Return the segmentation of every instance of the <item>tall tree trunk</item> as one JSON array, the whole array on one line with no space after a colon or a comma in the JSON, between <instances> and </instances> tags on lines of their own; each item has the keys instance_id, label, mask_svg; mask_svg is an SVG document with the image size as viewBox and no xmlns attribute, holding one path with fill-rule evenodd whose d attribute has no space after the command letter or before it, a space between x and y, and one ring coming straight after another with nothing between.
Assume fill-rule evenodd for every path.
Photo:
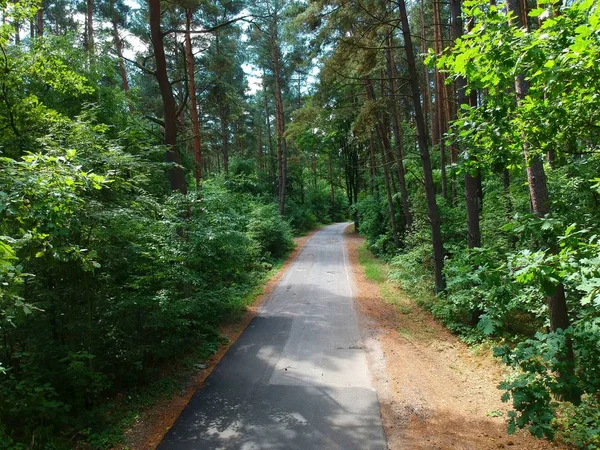
<instances>
[{"instance_id":1,"label":"tall tree trunk","mask_svg":"<svg viewBox=\"0 0 600 450\"><path fill-rule=\"evenodd\" d=\"M220 106L221 126L222 152L223 160L223 169L226 175L230 174L229 173L229 125L227 117L227 113L225 111L225 107L222 102Z\"/></svg>"},{"instance_id":2,"label":"tall tree trunk","mask_svg":"<svg viewBox=\"0 0 600 450\"><path fill-rule=\"evenodd\" d=\"M376 178L377 176L377 171L375 157L375 153L374 144L372 136L370 136L369 145L369 160L370 178L371 184L370 182L371 194L378 192L378 186Z\"/></svg>"},{"instance_id":3,"label":"tall tree trunk","mask_svg":"<svg viewBox=\"0 0 600 450\"><path fill-rule=\"evenodd\" d=\"M382 165L384 177L384 181L386 192L386 196L390 218L390 223L395 246L398 248L400 247L400 239L395 214L395 209L393 200L387 154L390 150L390 143L386 131L384 123L378 113L376 129L379 141L382 145L381 150ZM374 102L376 101L375 93L371 82L368 78L365 82L367 97Z\"/></svg>"},{"instance_id":4,"label":"tall tree trunk","mask_svg":"<svg viewBox=\"0 0 600 450\"><path fill-rule=\"evenodd\" d=\"M316 192L317 186L318 176L317 172L316 155L314 145L312 145L311 154L311 165L313 180L313 188Z\"/></svg>"},{"instance_id":5,"label":"tall tree trunk","mask_svg":"<svg viewBox=\"0 0 600 450\"><path fill-rule=\"evenodd\" d=\"M36 28L37 36L39 37L43 36L44 32L44 10L42 5L38 10L36 14Z\"/></svg>"},{"instance_id":6,"label":"tall tree trunk","mask_svg":"<svg viewBox=\"0 0 600 450\"><path fill-rule=\"evenodd\" d=\"M119 69L122 82L122 88L125 93L130 113L133 112L133 104L129 96L129 90L130 88L128 80L126 68L123 56L123 42L119 35L118 22L115 9L115 0L111 0L110 6L111 8L111 16L113 40L118 59Z\"/></svg>"},{"instance_id":7,"label":"tall tree trunk","mask_svg":"<svg viewBox=\"0 0 600 450\"><path fill-rule=\"evenodd\" d=\"M428 207L428 213L432 234L432 240L434 263L435 287L438 292L445 290L445 281L443 273L444 259L444 251L441 233L440 221L436 201L431 163L427 141L427 131L421 105L421 94L419 90L418 76L416 68L416 64L406 9L406 5L404 0L399 0L398 2L400 17L409 75L409 79L415 115L415 119L417 130L417 139L424 175L425 188Z\"/></svg>"},{"instance_id":8,"label":"tall tree trunk","mask_svg":"<svg viewBox=\"0 0 600 450\"><path fill-rule=\"evenodd\" d=\"M91 55L94 53L94 27L93 20L94 0L86 0L86 25L87 25L86 29L87 45L88 45L87 49Z\"/></svg>"},{"instance_id":9,"label":"tall tree trunk","mask_svg":"<svg viewBox=\"0 0 600 450\"><path fill-rule=\"evenodd\" d=\"M475 248L481 246L481 236L479 222L479 186L480 184L478 170L474 172L472 169L466 171L464 176L467 222L468 248ZM454 39L459 39L463 34L463 29L461 5L461 0L450 0L451 21L453 34ZM463 105L477 106L476 92L469 99L466 95L466 79L462 76L457 78L457 104L459 108ZM476 158L471 156L471 163L477 163Z\"/></svg>"},{"instance_id":10,"label":"tall tree trunk","mask_svg":"<svg viewBox=\"0 0 600 450\"><path fill-rule=\"evenodd\" d=\"M333 219L333 213L335 206L335 196L334 185L333 172L332 157L331 153L329 153L328 158L328 171L329 175L330 191L330 205L332 216L332 221Z\"/></svg>"},{"instance_id":11,"label":"tall tree trunk","mask_svg":"<svg viewBox=\"0 0 600 450\"><path fill-rule=\"evenodd\" d=\"M195 64L191 36L191 29L192 11L189 7L186 11L186 25L185 42L188 77L188 95L190 99L190 117L192 126L194 158L195 178L197 188L200 184L201 180L202 157L200 127L198 113L198 109L195 80Z\"/></svg>"},{"instance_id":12,"label":"tall tree trunk","mask_svg":"<svg viewBox=\"0 0 600 450\"><path fill-rule=\"evenodd\" d=\"M442 195L447 200L448 196L446 166L446 150L444 137L448 130L448 116L447 93L444 76L436 66L434 70L435 102L435 125L435 129L432 123L433 137L433 145L439 148L441 173ZM443 34L442 30L440 6L439 0L433 0L433 12L434 50L437 55L441 55L443 51Z\"/></svg>"},{"instance_id":13,"label":"tall tree trunk","mask_svg":"<svg viewBox=\"0 0 600 450\"><path fill-rule=\"evenodd\" d=\"M399 184L403 216L406 228L410 229L412 225L412 216L408 199L408 194L406 184L403 149L403 136L400 124L400 114L398 108L398 103L396 100L396 83L397 73L393 51L393 34L390 32L388 40L388 46L386 50L387 56L387 67L389 76L390 96L390 108L392 115L392 129L394 137L394 144L396 156L396 165Z\"/></svg>"},{"instance_id":14,"label":"tall tree trunk","mask_svg":"<svg viewBox=\"0 0 600 450\"><path fill-rule=\"evenodd\" d=\"M273 153L273 137L271 127L269 105L266 86L266 77L263 72L263 79L262 83L265 108L265 113L267 133L269 150L270 168L270 173L273 183L274 195L279 193L276 170L277 162L275 157Z\"/></svg>"},{"instance_id":15,"label":"tall tree trunk","mask_svg":"<svg viewBox=\"0 0 600 450\"><path fill-rule=\"evenodd\" d=\"M167 162L172 163L169 173L170 188L174 191L178 191L184 194L188 192L183 168L181 166L181 159L176 147L177 141L177 114L175 101L170 83L168 77L165 53L164 49L163 36L161 29L161 4L160 0L148 0L151 38L156 62L156 68L155 75L157 79L162 98L164 117L164 143L167 148L166 155Z\"/></svg>"},{"instance_id":16,"label":"tall tree trunk","mask_svg":"<svg viewBox=\"0 0 600 450\"><path fill-rule=\"evenodd\" d=\"M458 90L456 81L454 81L445 87L446 89L445 95L448 100L446 103L448 122L456 120L458 112L457 103L454 101L449 101ZM457 182L455 174L452 172L450 179L450 188L451 194L450 196L452 205L455 204L457 196ZM449 147L450 164L455 165L458 163L458 159L459 151L457 145L451 144Z\"/></svg>"},{"instance_id":17,"label":"tall tree trunk","mask_svg":"<svg viewBox=\"0 0 600 450\"><path fill-rule=\"evenodd\" d=\"M21 26L19 22L14 22L13 27L14 25L15 35L15 44L18 45L19 45L21 40L20 37L20 30Z\"/></svg>"},{"instance_id":18,"label":"tall tree trunk","mask_svg":"<svg viewBox=\"0 0 600 450\"><path fill-rule=\"evenodd\" d=\"M113 40L118 58L119 67L119 71L121 76L122 82L122 87L123 91L127 94L130 89L123 57L122 41L119 34L118 25L117 21L113 19L112 23L113 35ZM130 111L133 109L130 101Z\"/></svg>"},{"instance_id":19,"label":"tall tree trunk","mask_svg":"<svg viewBox=\"0 0 600 450\"><path fill-rule=\"evenodd\" d=\"M262 171L264 171L264 162L263 139L263 132L262 125L259 120L257 126L258 131L257 134L257 152L258 168Z\"/></svg>"},{"instance_id":20,"label":"tall tree trunk","mask_svg":"<svg viewBox=\"0 0 600 450\"><path fill-rule=\"evenodd\" d=\"M276 119L276 129L277 151L279 171L279 209L280 215L284 213L285 208L287 177L287 153L285 139L285 123L282 96L281 88L280 57L280 50L277 40L278 32L277 19L276 17L273 32L271 38L271 47L273 63L274 79L274 88Z\"/></svg>"},{"instance_id":21,"label":"tall tree trunk","mask_svg":"<svg viewBox=\"0 0 600 450\"><path fill-rule=\"evenodd\" d=\"M527 174L532 208L535 215L540 218L550 213L550 200L546 182L546 177L542 157L530 152L527 136L523 132L522 139L522 146L527 168ZM560 282L556 288L554 294L547 297L547 302L550 321L550 328L553 332L559 329L564 330L568 328L570 324L568 309L565 296L564 285ZM507 9L514 13L514 25L528 29L527 3L521 0L507 0ZM517 103L521 103L528 94L530 87L522 74L518 74L515 78L515 87ZM560 376L570 376L573 372L574 353L571 340L567 338L566 360L572 362L566 370L569 373L561 373ZM579 395L573 391L565 392L566 400L575 400ZM556 253L556 247L550 250Z\"/></svg>"}]
</instances>

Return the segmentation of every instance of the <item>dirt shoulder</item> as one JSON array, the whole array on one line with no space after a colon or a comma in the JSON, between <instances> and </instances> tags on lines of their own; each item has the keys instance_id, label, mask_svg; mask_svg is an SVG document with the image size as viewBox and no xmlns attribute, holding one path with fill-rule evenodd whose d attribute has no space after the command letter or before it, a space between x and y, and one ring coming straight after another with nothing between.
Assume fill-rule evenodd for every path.
<instances>
[{"instance_id":1,"label":"dirt shoulder","mask_svg":"<svg viewBox=\"0 0 600 450\"><path fill-rule=\"evenodd\" d=\"M500 400L501 392L496 387L502 379L505 369L490 356L489 352L477 355L434 319L432 315L419 307L393 283L377 283L368 279L359 261L359 250L365 239L357 235L346 233L346 242L349 261L354 275L356 304L375 385L377 389L389 448L395 450L447 449L460 450L487 450L503 448L535 450L564 449L568 447L534 438L524 431L510 437L506 432L505 418L509 407Z\"/></svg>"},{"instance_id":2,"label":"dirt shoulder","mask_svg":"<svg viewBox=\"0 0 600 450\"><path fill-rule=\"evenodd\" d=\"M196 391L200 388L222 358L258 312L262 304L279 282L289 267L301 251L306 243L318 230L315 230L305 236L295 238L296 247L279 270L269 279L263 287L262 292L239 320L225 324L220 329L221 334L226 340L227 344L221 345L216 353L205 362L205 368L201 370L186 383L180 394L162 400L143 411L125 435L125 444L116 449L143 450L155 449L161 441L163 437L177 419Z\"/></svg>"}]
</instances>

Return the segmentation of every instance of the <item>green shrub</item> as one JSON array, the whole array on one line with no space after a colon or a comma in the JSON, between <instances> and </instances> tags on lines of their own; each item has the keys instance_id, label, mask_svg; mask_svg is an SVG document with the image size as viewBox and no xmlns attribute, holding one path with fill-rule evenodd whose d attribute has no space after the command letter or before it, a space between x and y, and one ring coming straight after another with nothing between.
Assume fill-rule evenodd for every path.
<instances>
[{"instance_id":1,"label":"green shrub","mask_svg":"<svg viewBox=\"0 0 600 450\"><path fill-rule=\"evenodd\" d=\"M279 215L275 205L264 205L256 208L251 214L247 229L248 236L255 241L262 253L267 256L275 258L281 258L294 247L291 228L288 222Z\"/></svg>"},{"instance_id":2,"label":"green shrub","mask_svg":"<svg viewBox=\"0 0 600 450\"><path fill-rule=\"evenodd\" d=\"M356 205L356 209L359 221L359 233L364 236L371 251L378 256L384 256L390 249L390 245L393 245L393 241L391 231L388 226L387 211L383 209L382 199L375 196L369 196L360 200Z\"/></svg>"},{"instance_id":3,"label":"green shrub","mask_svg":"<svg viewBox=\"0 0 600 450\"><path fill-rule=\"evenodd\" d=\"M562 441L579 449L594 450L600 448L600 404L597 396L584 395L580 404L576 405L566 402L560 406L558 414L553 423L557 430Z\"/></svg>"},{"instance_id":4,"label":"green shrub","mask_svg":"<svg viewBox=\"0 0 600 450\"><path fill-rule=\"evenodd\" d=\"M285 216L296 234L301 234L309 231L313 229L318 225L319 221L311 205L298 203L292 200L287 202L285 210ZM322 220L323 223L326 223L326 220Z\"/></svg>"}]
</instances>

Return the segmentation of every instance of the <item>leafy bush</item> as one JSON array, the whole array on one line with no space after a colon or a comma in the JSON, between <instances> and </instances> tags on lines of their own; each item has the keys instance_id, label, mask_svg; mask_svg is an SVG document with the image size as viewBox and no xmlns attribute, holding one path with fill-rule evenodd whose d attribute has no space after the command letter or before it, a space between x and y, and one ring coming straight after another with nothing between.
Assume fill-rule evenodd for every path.
<instances>
[{"instance_id":1,"label":"leafy bush","mask_svg":"<svg viewBox=\"0 0 600 450\"><path fill-rule=\"evenodd\" d=\"M319 221L312 207L306 204L302 204L291 200L286 203L285 216L296 234L300 234L315 228L319 222ZM321 221L325 223L326 219Z\"/></svg>"},{"instance_id":2,"label":"leafy bush","mask_svg":"<svg viewBox=\"0 0 600 450\"><path fill-rule=\"evenodd\" d=\"M374 196L370 196L362 199L356 204L356 209L359 221L359 232L366 238L367 244L372 252L379 256L388 255L395 251L392 234L387 224L388 213L382 202L385 200Z\"/></svg>"},{"instance_id":3,"label":"leafy bush","mask_svg":"<svg viewBox=\"0 0 600 450\"><path fill-rule=\"evenodd\" d=\"M509 412L509 432L514 433L517 428L529 427L530 432L538 437L554 438L555 431L551 424L558 405L553 397L560 396L576 388L576 381L570 375L570 362L560 356L566 354L566 343L567 335L561 330L550 334L537 333L534 339L529 339L520 343L512 350L507 346L497 347L494 352L496 356L502 357L503 361L517 370L506 378L500 385L500 389L506 390L502 397L503 401L507 402L512 398L514 410Z\"/></svg>"},{"instance_id":4,"label":"leafy bush","mask_svg":"<svg viewBox=\"0 0 600 450\"><path fill-rule=\"evenodd\" d=\"M280 258L293 248L292 232L289 223L282 219L274 205L264 205L258 207L251 213L248 225L248 236L254 240L263 254L275 258Z\"/></svg>"},{"instance_id":5,"label":"leafy bush","mask_svg":"<svg viewBox=\"0 0 600 450\"><path fill-rule=\"evenodd\" d=\"M566 443L574 446L579 449L594 450L600 448L600 404L597 397L589 395L584 395L580 404L576 405L566 402L561 405L557 416L552 423L556 428L561 439Z\"/></svg>"},{"instance_id":6,"label":"leafy bush","mask_svg":"<svg viewBox=\"0 0 600 450\"><path fill-rule=\"evenodd\" d=\"M204 183L202 191L168 197L150 193L154 186L154 173L163 171L147 157L155 154L150 147L142 157L122 152L124 137L111 139L86 116L72 121L62 118L51 129L63 139L59 146L54 134L41 137L43 152L25 155L20 159L1 158L0 184L2 188L0 274L3 284L0 299L0 316L5 339L0 364L7 374L0 376L0 421L4 426L7 441L30 440L33 432L41 446L55 440L65 430L89 430L90 436L107 425L106 398L153 379L164 364L196 347L211 347L218 341L217 324L243 308L242 301L263 271L256 242L249 235L262 239L258 242L279 258L291 245L289 225L280 219L274 208L259 207L247 235L251 205L246 196L227 189L221 180ZM85 146L92 135L96 146L90 151Z\"/></svg>"}]
</instances>

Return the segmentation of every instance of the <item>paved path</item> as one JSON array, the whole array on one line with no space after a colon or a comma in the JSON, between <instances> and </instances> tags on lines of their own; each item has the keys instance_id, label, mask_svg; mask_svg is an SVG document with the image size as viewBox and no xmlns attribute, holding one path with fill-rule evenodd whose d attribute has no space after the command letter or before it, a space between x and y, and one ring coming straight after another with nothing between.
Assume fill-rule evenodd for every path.
<instances>
[{"instance_id":1,"label":"paved path","mask_svg":"<svg viewBox=\"0 0 600 450\"><path fill-rule=\"evenodd\" d=\"M313 450L336 449L350 450L385 449L386 445L377 397L371 381L353 303L351 284L342 233L347 224L335 224L318 231L304 248L258 314L224 357L207 380L204 387L197 392L158 448L162 450L255 449L308 449Z\"/></svg>"}]
</instances>

